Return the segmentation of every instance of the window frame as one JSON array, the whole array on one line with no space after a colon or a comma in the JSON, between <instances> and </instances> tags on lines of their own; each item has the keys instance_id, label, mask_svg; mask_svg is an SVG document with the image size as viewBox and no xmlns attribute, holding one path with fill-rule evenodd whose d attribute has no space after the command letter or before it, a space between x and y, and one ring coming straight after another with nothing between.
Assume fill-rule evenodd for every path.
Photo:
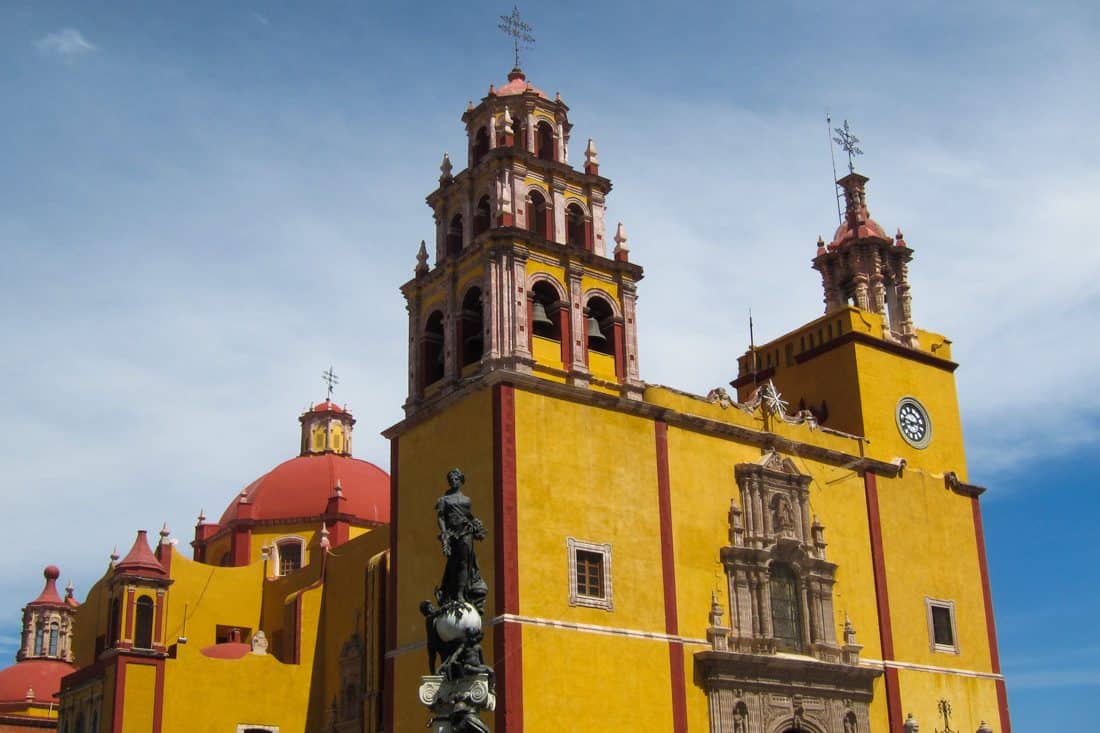
<instances>
[{"instance_id":1,"label":"window frame","mask_svg":"<svg viewBox=\"0 0 1100 733\"><path fill-rule=\"evenodd\" d=\"M953 654L959 654L960 652L956 613L956 606L954 600L939 599L926 596L925 601L930 649L934 652ZM933 608L945 608L948 612L953 643L949 645L936 642Z\"/></svg>"},{"instance_id":2,"label":"window frame","mask_svg":"<svg viewBox=\"0 0 1100 733\"><path fill-rule=\"evenodd\" d=\"M296 535L289 535L277 538L272 543L273 569L275 577L285 577L293 572L300 570L308 565L307 543L304 537ZM299 566L290 572L284 573L282 566L282 555L281 546L287 546L296 544L300 547Z\"/></svg>"},{"instance_id":3,"label":"window frame","mask_svg":"<svg viewBox=\"0 0 1100 733\"><path fill-rule=\"evenodd\" d=\"M570 606L576 606L594 608L610 611L614 610L612 590L612 546L608 543L595 543L577 539L573 537L567 537L567 551L569 590L568 602ZM580 593L578 589L578 552L589 552L600 556L602 565L602 582L603 598Z\"/></svg>"}]
</instances>

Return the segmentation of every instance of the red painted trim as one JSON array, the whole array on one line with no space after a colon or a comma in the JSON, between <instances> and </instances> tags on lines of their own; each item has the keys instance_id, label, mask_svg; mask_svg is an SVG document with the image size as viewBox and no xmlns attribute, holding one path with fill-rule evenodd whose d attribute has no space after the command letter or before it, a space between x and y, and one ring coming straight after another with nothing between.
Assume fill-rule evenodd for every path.
<instances>
[{"instance_id":1,"label":"red painted trim","mask_svg":"<svg viewBox=\"0 0 1100 733\"><path fill-rule=\"evenodd\" d=\"M251 531L250 527L237 527L232 535L231 546L232 560L233 566L238 567L250 564L251 542Z\"/></svg>"},{"instance_id":2,"label":"red painted trim","mask_svg":"<svg viewBox=\"0 0 1100 733\"><path fill-rule=\"evenodd\" d=\"M529 352L533 352L533 305L534 301L532 297L528 296L527 298L526 319L527 347Z\"/></svg>"},{"instance_id":3,"label":"red painted trim","mask_svg":"<svg viewBox=\"0 0 1100 733\"><path fill-rule=\"evenodd\" d=\"M132 587L127 588L126 602L124 636L125 640L132 642L133 636L135 593L135 589Z\"/></svg>"},{"instance_id":4,"label":"red painted trim","mask_svg":"<svg viewBox=\"0 0 1100 733\"><path fill-rule=\"evenodd\" d=\"M1000 673L999 655L989 579L984 537L979 501L977 497L971 497L971 504L983 596L988 638L990 653L991 668L994 673Z\"/></svg>"},{"instance_id":5,"label":"red painted trim","mask_svg":"<svg viewBox=\"0 0 1100 733\"><path fill-rule=\"evenodd\" d=\"M673 729L674 733L685 733L688 729L686 699L684 658L682 642L669 642L669 659L671 680Z\"/></svg>"},{"instance_id":6,"label":"red painted trim","mask_svg":"<svg viewBox=\"0 0 1100 733\"><path fill-rule=\"evenodd\" d=\"M887 710L890 723L890 730L899 732L904 731L904 723L902 716L899 676L897 668L886 668L884 672Z\"/></svg>"},{"instance_id":7,"label":"red painted trim","mask_svg":"<svg viewBox=\"0 0 1100 733\"><path fill-rule=\"evenodd\" d=\"M995 673L1000 673L999 652L989 576L984 533L979 500L977 496L971 496L971 504L982 589L987 630L991 669ZM1007 702L1007 691L1003 680L998 680L996 685L1001 732L1011 733L1011 725Z\"/></svg>"},{"instance_id":8,"label":"red painted trim","mask_svg":"<svg viewBox=\"0 0 1100 733\"><path fill-rule=\"evenodd\" d=\"M620 382L624 380L625 374L624 325L616 320L612 327L612 331L615 354L615 365L616 377Z\"/></svg>"},{"instance_id":9,"label":"red painted trim","mask_svg":"<svg viewBox=\"0 0 1100 733\"><path fill-rule=\"evenodd\" d=\"M398 553L398 543L399 477L399 436L390 439L390 544L388 569L386 581L387 589L386 608L385 647L388 651L397 647L397 616L396 603L397 599L396 576ZM384 731L394 731L394 706L395 662L392 657L386 657L383 663L383 713Z\"/></svg>"},{"instance_id":10,"label":"red painted trim","mask_svg":"<svg viewBox=\"0 0 1100 733\"><path fill-rule=\"evenodd\" d=\"M567 293L565 304L558 309L559 331L561 339L561 352L563 367L566 371L572 369L573 355L573 346L571 308L569 304L569 297Z\"/></svg>"},{"instance_id":11,"label":"red painted trim","mask_svg":"<svg viewBox=\"0 0 1100 733\"><path fill-rule=\"evenodd\" d=\"M664 610L665 614L665 633L672 635L678 635L677 589L676 584L669 467L667 435L668 427L664 421L654 421L661 552ZM686 686L682 644L678 642L669 642L669 657L674 733L683 733L687 731Z\"/></svg>"},{"instance_id":12,"label":"red painted trim","mask_svg":"<svg viewBox=\"0 0 1100 733\"><path fill-rule=\"evenodd\" d=\"M164 607L166 596L162 591L154 594L156 606L153 631L153 645L155 649L163 650L163 635L162 631Z\"/></svg>"},{"instance_id":13,"label":"red painted trim","mask_svg":"<svg viewBox=\"0 0 1100 733\"><path fill-rule=\"evenodd\" d=\"M1005 682L1002 678L996 681L996 688L1001 729L1001 733L1011 733L1011 724L1008 707L1007 694Z\"/></svg>"},{"instance_id":14,"label":"red painted trim","mask_svg":"<svg viewBox=\"0 0 1100 733\"><path fill-rule=\"evenodd\" d=\"M155 663L156 670L153 713L153 733L161 733L162 729L165 675L165 664L163 659L158 659Z\"/></svg>"},{"instance_id":15,"label":"red painted trim","mask_svg":"<svg viewBox=\"0 0 1100 733\"><path fill-rule=\"evenodd\" d=\"M114 700L112 714L112 733L122 733L123 723L123 711L125 687L125 680L126 664L124 658L116 658L115 683Z\"/></svg>"},{"instance_id":16,"label":"red painted trim","mask_svg":"<svg viewBox=\"0 0 1100 733\"><path fill-rule=\"evenodd\" d=\"M518 539L516 509L516 449L514 388L508 384L494 385L492 394L494 470L493 481L495 542L494 547L494 571L497 615L519 612L518 565ZM501 733L521 733L523 729L522 703L522 629L518 624L506 622L498 626L494 634L494 660L497 677L498 703L496 716L497 730Z\"/></svg>"},{"instance_id":17,"label":"red painted trim","mask_svg":"<svg viewBox=\"0 0 1100 733\"><path fill-rule=\"evenodd\" d=\"M879 629L883 660L894 660L894 652L891 619L878 497L876 476L872 471L865 471L864 476L871 556L873 567L877 611L879 619ZM898 678L896 669L889 668L885 670L886 688L886 700L891 729L899 731L903 730L903 725Z\"/></svg>"}]
</instances>

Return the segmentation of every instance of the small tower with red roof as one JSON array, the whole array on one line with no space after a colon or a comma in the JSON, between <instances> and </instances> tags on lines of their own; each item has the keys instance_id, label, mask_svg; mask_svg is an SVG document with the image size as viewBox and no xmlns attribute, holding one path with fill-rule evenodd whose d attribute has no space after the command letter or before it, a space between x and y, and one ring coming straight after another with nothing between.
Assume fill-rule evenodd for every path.
<instances>
[{"instance_id":1,"label":"small tower with red roof","mask_svg":"<svg viewBox=\"0 0 1100 733\"><path fill-rule=\"evenodd\" d=\"M851 305L883 316L883 338L910 347L918 347L911 311L911 300L907 266L912 258L912 251L906 244L900 231L892 238L870 215L867 207L865 186L869 178L852 171L837 182L844 192L846 203L844 218L829 244L820 243L812 266L821 273L827 314Z\"/></svg>"},{"instance_id":2,"label":"small tower with red roof","mask_svg":"<svg viewBox=\"0 0 1100 733\"><path fill-rule=\"evenodd\" d=\"M17 663L0 671L0 730L12 730L30 728L56 727L56 694L60 688L61 679L74 671L72 650L73 618L78 604L73 597L71 583L64 598L59 595L56 584L61 571L51 564L44 569L45 584L41 593L24 607L21 645L16 657Z\"/></svg>"},{"instance_id":3,"label":"small tower with red roof","mask_svg":"<svg viewBox=\"0 0 1100 733\"><path fill-rule=\"evenodd\" d=\"M166 593L172 581L167 570L150 548L145 530L140 530L126 556L113 567L109 582L110 596L108 636L104 641L105 647L140 651L153 654L164 654L166 650L163 629L166 616Z\"/></svg>"}]
</instances>

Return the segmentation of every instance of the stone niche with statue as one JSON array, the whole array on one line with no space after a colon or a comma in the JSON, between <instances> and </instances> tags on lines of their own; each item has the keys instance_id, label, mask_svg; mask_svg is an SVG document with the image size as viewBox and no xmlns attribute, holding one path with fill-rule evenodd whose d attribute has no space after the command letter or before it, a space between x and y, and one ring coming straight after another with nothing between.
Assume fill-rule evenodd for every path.
<instances>
[{"instance_id":1,"label":"stone niche with statue","mask_svg":"<svg viewBox=\"0 0 1100 733\"><path fill-rule=\"evenodd\" d=\"M724 609L717 593L712 600L707 636L711 648L695 655L696 673L708 695L711 731L726 733L784 733L792 730L813 733L853 733L869 731L868 710L878 669L860 666L855 630L845 619L843 645L837 641L833 594L837 566L827 560L824 528L809 511L810 477L800 473L792 460L770 450L757 462L737 465L734 472L740 496L731 502L729 517L729 545L720 549L726 577L729 624L723 623Z\"/></svg>"},{"instance_id":2,"label":"stone niche with statue","mask_svg":"<svg viewBox=\"0 0 1100 733\"><path fill-rule=\"evenodd\" d=\"M474 543L485 538L486 532L482 523L473 513L471 499L461 490L466 478L457 467L447 474L448 489L435 505L442 552L446 561L442 579L434 591L435 601L422 601L420 609L425 618L429 668L429 674L423 676L419 692L420 700L430 711L429 727L432 733L489 733L489 729L480 718L480 711L495 709L495 671L484 662L481 644L483 638L482 623L488 587L480 573Z\"/></svg>"}]
</instances>

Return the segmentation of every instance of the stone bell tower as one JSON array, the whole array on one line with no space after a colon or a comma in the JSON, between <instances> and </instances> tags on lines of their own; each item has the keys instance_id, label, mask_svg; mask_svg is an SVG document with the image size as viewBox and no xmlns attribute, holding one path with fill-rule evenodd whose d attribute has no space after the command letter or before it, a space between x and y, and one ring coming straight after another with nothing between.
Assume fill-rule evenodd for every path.
<instances>
[{"instance_id":1,"label":"stone bell tower","mask_svg":"<svg viewBox=\"0 0 1100 733\"><path fill-rule=\"evenodd\" d=\"M583 170L576 170L567 161L571 126L567 107L558 94L553 99L532 85L520 68L513 68L503 86L490 85L486 96L462 115L467 134L467 167L456 173L449 155L444 154L438 188L426 197L435 219L434 263L429 263L429 247L422 241L413 278L401 287L409 310L409 395L405 405L407 415L487 372L505 369L635 399L641 399L635 318L636 286L643 269L630 262L625 233L620 223L609 249L605 221L605 200L612 183L600 174L596 145L588 139Z\"/></svg>"},{"instance_id":2,"label":"stone bell tower","mask_svg":"<svg viewBox=\"0 0 1100 733\"><path fill-rule=\"evenodd\" d=\"M867 207L865 185L869 179L854 171L836 182L842 187L846 202L845 216L828 246L821 239L812 266L821 273L827 314L851 305L883 316L883 339L912 347L918 347L917 336L912 319L907 267L913 253L906 243L900 230L892 239L870 215Z\"/></svg>"}]
</instances>

